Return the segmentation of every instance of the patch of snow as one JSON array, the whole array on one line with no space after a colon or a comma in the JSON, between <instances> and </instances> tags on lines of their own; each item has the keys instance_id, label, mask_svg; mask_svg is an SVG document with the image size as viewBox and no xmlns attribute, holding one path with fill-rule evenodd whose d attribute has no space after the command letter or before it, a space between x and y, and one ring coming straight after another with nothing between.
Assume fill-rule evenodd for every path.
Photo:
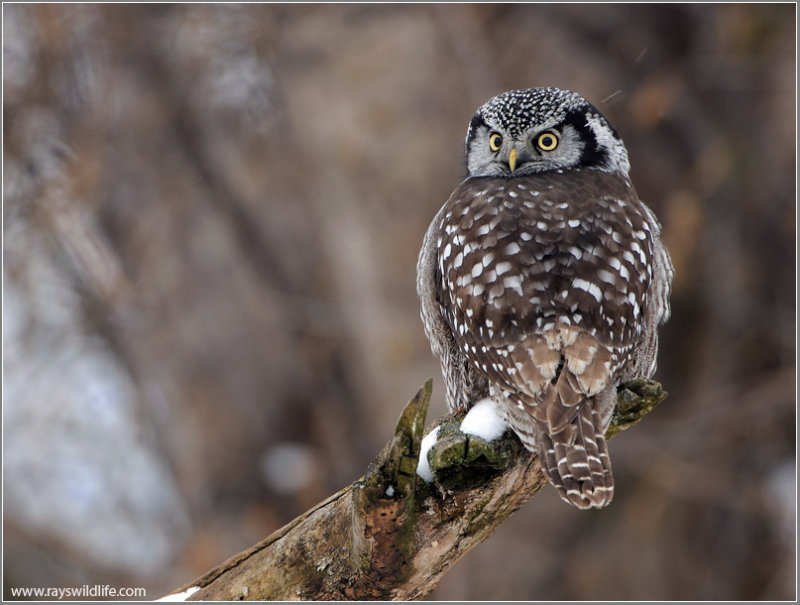
<instances>
[{"instance_id":1,"label":"patch of snow","mask_svg":"<svg viewBox=\"0 0 800 605\"><path fill-rule=\"evenodd\" d=\"M436 442L440 426L436 426L433 430L428 433L421 441L421 449L416 473L425 481L429 483L433 482L433 474L427 458L427 454L430 449Z\"/></svg>"},{"instance_id":2,"label":"patch of snow","mask_svg":"<svg viewBox=\"0 0 800 605\"><path fill-rule=\"evenodd\" d=\"M171 594L161 598L160 598L155 601L168 602L183 602L190 596L196 592L200 590L200 587L192 587L184 591L179 593Z\"/></svg>"},{"instance_id":3,"label":"patch of snow","mask_svg":"<svg viewBox=\"0 0 800 605\"><path fill-rule=\"evenodd\" d=\"M495 404L490 398L485 398L475 403L466 415L461 424L460 431L463 433L477 436L487 441L492 441L502 436L508 427L499 413Z\"/></svg>"}]
</instances>

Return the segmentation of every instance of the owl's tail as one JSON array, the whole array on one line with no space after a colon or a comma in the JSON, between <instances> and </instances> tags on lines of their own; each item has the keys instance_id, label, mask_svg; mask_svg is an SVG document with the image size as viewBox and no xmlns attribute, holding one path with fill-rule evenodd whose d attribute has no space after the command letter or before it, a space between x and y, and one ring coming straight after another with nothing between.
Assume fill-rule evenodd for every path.
<instances>
[{"instance_id":1,"label":"owl's tail","mask_svg":"<svg viewBox=\"0 0 800 605\"><path fill-rule=\"evenodd\" d=\"M613 498L614 484L607 444L604 435L598 428L603 426L594 397L581 402L579 410L571 422L562 427L556 432L550 433L545 423L535 421L535 436L536 446L549 477L550 481L564 500L581 509L606 507Z\"/></svg>"}]
</instances>

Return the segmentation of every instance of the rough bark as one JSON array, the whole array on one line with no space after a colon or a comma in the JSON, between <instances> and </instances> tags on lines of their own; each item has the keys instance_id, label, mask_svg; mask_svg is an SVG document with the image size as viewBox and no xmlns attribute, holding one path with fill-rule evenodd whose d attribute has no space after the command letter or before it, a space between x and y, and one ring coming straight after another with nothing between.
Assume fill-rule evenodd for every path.
<instances>
[{"instance_id":1,"label":"rough bark","mask_svg":"<svg viewBox=\"0 0 800 605\"><path fill-rule=\"evenodd\" d=\"M200 586L187 600L408 600L422 598L434 589L442 575L471 548L488 537L498 525L522 506L547 482L537 456L520 447L515 437L506 435L500 448L485 449L485 444L455 437L459 418L446 418L439 434L441 445L428 455L438 480L433 486L418 479L415 472L432 385L430 379L405 407L394 434L362 478L323 501L248 550L237 555L179 590ZM615 415L607 434L608 438L637 422L667 396L658 383L639 379L620 390Z\"/></svg>"}]
</instances>

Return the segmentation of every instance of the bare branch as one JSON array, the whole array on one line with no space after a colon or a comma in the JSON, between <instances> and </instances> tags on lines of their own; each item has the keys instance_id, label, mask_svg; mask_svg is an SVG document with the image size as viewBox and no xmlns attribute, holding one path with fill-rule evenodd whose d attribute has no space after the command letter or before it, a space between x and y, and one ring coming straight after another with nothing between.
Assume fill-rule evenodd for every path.
<instances>
[{"instance_id":1,"label":"bare branch","mask_svg":"<svg viewBox=\"0 0 800 605\"><path fill-rule=\"evenodd\" d=\"M455 439L428 455L439 485L428 485L416 477L416 467L432 386L430 379L404 409L394 434L362 478L322 502L259 543L181 588L200 587L187 600L408 600L422 598L434 589L443 574L470 549L488 537L499 524L524 505L547 481L537 456L523 449L513 435L504 436L499 455L486 452L478 442ZM667 396L658 383L639 379L620 390L616 412L607 436L611 437L639 421ZM440 443L455 434L460 418L446 417L440 430Z\"/></svg>"}]
</instances>

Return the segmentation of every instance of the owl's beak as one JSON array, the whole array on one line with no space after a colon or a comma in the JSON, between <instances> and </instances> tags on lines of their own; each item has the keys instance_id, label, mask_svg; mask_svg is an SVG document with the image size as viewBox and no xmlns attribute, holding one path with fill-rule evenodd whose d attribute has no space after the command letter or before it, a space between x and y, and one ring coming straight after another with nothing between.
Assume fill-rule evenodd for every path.
<instances>
[{"instance_id":1,"label":"owl's beak","mask_svg":"<svg viewBox=\"0 0 800 605\"><path fill-rule=\"evenodd\" d=\"M508 164L511 172L514 172L517 161L517 152L515 148L512 148L509 154L508 159Z\"/></svg>"}]
</instances>

